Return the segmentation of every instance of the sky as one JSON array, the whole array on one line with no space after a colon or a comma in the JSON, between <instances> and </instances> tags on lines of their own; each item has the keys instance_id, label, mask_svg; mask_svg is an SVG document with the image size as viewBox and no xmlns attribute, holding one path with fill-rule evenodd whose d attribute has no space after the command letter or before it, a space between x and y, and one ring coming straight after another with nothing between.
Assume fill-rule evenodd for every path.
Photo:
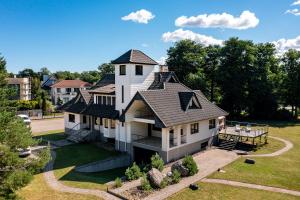
<instances>
[{"instance_id":1,"label":"sky","mask_svg":"<svg viewBox=\"0 0 300 200\"><path fill-rule=\"evenodd\" d=\"M279 52L283 52L290 48L300 49L300 0L183 0L179 1L171 0L75 0L0 0L0 53L6 59L8 72L16 73L25 68L31 68L36 71L43 67L47 67L52 72L61 70L78 71L96 70L101 63L109 62L130 49L139 49L157 61L162 61L166 57L168 48L181 39L191 39L204 45L217 44L222 45L223 41L231 37L238 37L242 39L252 40L257 43L262 42L274 42Z\"/></svg>"}]
</instances>

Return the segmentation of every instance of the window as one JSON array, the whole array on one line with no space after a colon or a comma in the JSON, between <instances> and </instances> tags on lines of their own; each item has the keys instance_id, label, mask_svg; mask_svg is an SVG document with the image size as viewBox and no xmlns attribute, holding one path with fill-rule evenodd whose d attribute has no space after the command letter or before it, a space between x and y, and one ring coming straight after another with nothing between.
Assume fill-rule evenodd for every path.
<instances>
[{"instance_id":1,"label":"window","mask_svg":"<svg viewBox=\"0 0 300 200\"><path fill-rule=\"evenodd\" d=\"M100 125L103 126L103 118L100 118Z\"/></svg>"},{"instance_id":2,"label":"window","mask_svg":"<svg viewBox=\"0 0 300 200\"><path fill-rule=\"evenodd\" d=\"M210 121L209 119L209 129L217 128L216 127L216 120L215 119L211 119Z\"/></svg>"},{"instance_id":3,"label":"window","mask_svg":"<svg viewBox=\"0 0 300 200\"><path fill-rule=\"evenodd\" d=\"M66 88L66 93L71 93L71 88Z\"/></svg>"},{"instance_id":4,"label":"window","mask_svg":"<svg viewBox=\"0 0 300 200\"><path fill-rule=\"evenodd\" d=\"M122 85L122 103L124 103L124 85Z\"/></svg>"},{"instance_id":5,"label":"window","mask_svg":"<svg viewBox=\"0 0 300 200\"><path fill-rule=\"evenodd\" d=\"M126 75L126 65L120 65L119 67L120 75Z\"/></svg>"},{"instance_id":6,"label":"window","mask_svg":"<svg viewBox=\"0 0 300 200\"><path fill-rule=\"evenodd\" d=\"M83 117L83 123L86 124L87 120L85 114Z\"/></svg>"},{"instance_id":7,"label":"window","mask_svg":"<svg viewBox=\"0 0 300 200\"><path fill-rule=\"evenodd\" d=\"M105 128L108 128L108 119L105 118L104 120L104 124Z\"/></svg>"},{"instance_id":8,"label":"window","mask_svg":"<svg viewBox=\"0 0 300 200\"><path fill-rule=\"evenodd\" d=\"M95 119L95 123L94 121L95 125L99 125L99 118L97 117L93 118Z\"/></svg>"},{"instance_id":9,"label":"window","mask_svg":"<svg viewBox=\"0 0 300 200\"><path fill-rule=\"evenodd\" d=\"M79 92L79 88L74 88L75 93L76 92Z\"/></svg>"},{"instance_id":10,"label":"window","mask_svg":"<svg viewBox=\"0 0 300 200\"><path fill-rule=\"evenodd\" d=\"M69 101L69 99L70 98L66 97L64 98L63 99L64 104L65 103Z\"/></svg>"},{"instance_id":11,"label":"window","mask_svg":"<svg viewBox=\"0 0 300 200\"><path fill-rule=\"evenodd\" d=\"M191 124L191 134L194 134L199 132L199 124L197 123L193 123L195 124Z\"/></svg>"},{"instance_id":12,"label":"window","mask_svg":"<svg viewBox=\"0 0 300 200\"><path fill-rule=\"evenodd\" d=\"M106 96L103 96L102 103L104 105L106 105Z\"/></svg>"},{"instance_id":13,"label":"window","mask_svg":"<svg viewBox=\"0 0 300 200\"><path fill-rule=\"evenodd\" d=\"M97 96L97 104L102 104L102 96Z\"/></svg>"},{"instance_id":14,"label":"window","mask_svg":"<svg viewBox=\"0 0 300 200\"><path fill-rule=\"evenodd\" d=\"M111 129L115 129L115 120L111 120Z\"/></svg>"},{"instance_id":15,"label":"window","mask_svg":"<svg viewBox=\"0 0 300 200\"><path fill-rule=\"evenodd\" d=\"M57 93L61 93L61 88L57 88Z\"/></svg>"},{"instance_id":16,"label":"window","mask_svg":"<svg viewBox=\"0 0 300 200\"><path fill-rule=\"evenodd\" d=\"M112 97L112 105L115 105L116 103L116 97Z\"/></svg>"},{"instance_id":17,"label":"window","mask_svg":"<svg viewBox=\"0 0 300 200\"><path fill-rule=\"evenodd\" d=\"M141 65L136 65L135 68L135 74L138 75L143 75L143 66Z\"/></svg>"},{"instance_id":18,"label":"window","mask_svg":"<svg viewBox=\"0 0 300 200\"><path fill-rule=\"evenodd\" d=\"M75 115L71 114L69 114L69 122L75 123Z\"/></svg>"},{"instance_id":19,"label":"window","mask_svg":"<svg viewBox=\"0 0 300 200\"><path fill-rule=\"evenodd\" d=\"M111 97L109 95L107 98L107 104L110 105L111 105Z\"/></svg>"}]
</instances>

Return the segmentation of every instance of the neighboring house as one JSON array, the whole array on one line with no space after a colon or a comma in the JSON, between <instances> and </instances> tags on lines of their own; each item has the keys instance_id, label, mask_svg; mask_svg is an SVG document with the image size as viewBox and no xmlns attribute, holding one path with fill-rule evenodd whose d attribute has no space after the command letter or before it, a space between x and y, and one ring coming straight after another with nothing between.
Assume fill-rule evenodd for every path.
<instances>
[{"instance_id":1,"label":"neighboring house","mask_svg":"<svg viewBox=\"0 0 300 200\"><path fill-rule=\"evenodd\" d=\"M79 91L86 90L86 89L91 87L91 84L88 83L80 80L62 80L58 82L57 82L49 87L51 87L51 94L52 102L56 105L60 104L60 102L63 103L65 103L72 99L76 96Z\"/></svg>"},{"instance_id":2,"label":"neighboring house","mask_svg":"<svg viewBox=\"0 0 300 200\"><path fill-rule=\"evenodd\" d=\"M18 100L31 100L31 79L27 77L28 78L19 78L13 77L15 78L6 78L8 85L12 88L16 90L16 95L11 97L11 99Z\"/></svg>"},{"instance_id":3,"label":"neighboring house","mask_svg":"<svg viewBox=\"0 0 300 200\"><path fill-rule=\"evenodd\" d=\"M158 152L166 163L180 158L188 154L194 153L211 146L218 134L219 129L219 118L223 118L228 114L213 103L209 102L205 96L199 91L193 90L180 83L174 72L167 72L167 67L161 67L152 59L139 50L130 50L112 62L115 66L115 74L108 74L94 86L89 90L82 91L72 100L61 107L65 112L65 129L67 133L74 134L87 130L90 132L89 136L95 140L109 141L114 143L116 150L129 153L133 160L140 163L149 161L150 156Z\"/></svg>"},{"instance_id":4,"label":"neighboring house","mask_svg":"<svg viewBox=\"0 0 300 200\"><path fill-rule=\"evenodd\" d=\"M46 91L47 91L50 96L51 94L51 86L57 82L57 78L56 80L55 76L49 75L43 75L43 80L41 84L41 88Z\"/></svg>"}]
</instances>

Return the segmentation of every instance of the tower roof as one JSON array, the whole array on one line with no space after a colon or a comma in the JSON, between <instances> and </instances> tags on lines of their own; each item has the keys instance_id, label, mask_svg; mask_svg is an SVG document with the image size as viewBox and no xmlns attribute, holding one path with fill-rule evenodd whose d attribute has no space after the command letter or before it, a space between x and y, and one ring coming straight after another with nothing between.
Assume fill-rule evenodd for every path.
<instances>
[{"instance_id":1,"label":"tower roof","mask_svg":"<svg viewBox=\"0 0 300 200\"><path fill-rule=\"evenodd\" d=\"M158 65L158 63L154 60L142 52L143 51L131 49L116 59L112 61L112 64L124 64L128 63L143 64L154 65Z\"/></svg>"}]
</instances>

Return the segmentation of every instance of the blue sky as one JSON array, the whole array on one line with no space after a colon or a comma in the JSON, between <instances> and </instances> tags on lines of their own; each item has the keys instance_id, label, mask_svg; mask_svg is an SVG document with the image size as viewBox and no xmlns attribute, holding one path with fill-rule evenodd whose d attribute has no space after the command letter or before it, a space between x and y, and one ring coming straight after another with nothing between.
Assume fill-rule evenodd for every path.
<instances>
[{"instance_id":1,"label":"blue sky","mask_svg":"<svg viewBox=\"0 0 300 200\"><path fill-rule=\"evenodd\" d=\"M129 49L140 49L156 60L166 56L166 50L174 43L164 41L162 35L167 32L171 33L179 29L201 35L210 36L218 40L224 40L234 36L259 42L272 42L284 38L283 45L287 48L292 47L300 49L300 40L295 40L300 34L300 14L295 10L291 13L286 13L287 10L300 9L300 5L291 5L295 0L205 0L184 0L180 1L164 0L87 0L0 0L0 53L6 58L8 71L16 73L27 66L37 71L42 67L47 67L53 72L60 70L80 71L89 70L95 70L99 64L112 60ZM175 20L181 16L187 16L187 18L204 14L221 14L225 12L237 18L246 10L251 12L260 22L253 27L241 30L228 27L210 27L205 28L197 26L175 26ZM121 18L131 13L142 9L149 11L155 17L149 20L147 24L121 20Z\"/></svg>"}]
</instances>

